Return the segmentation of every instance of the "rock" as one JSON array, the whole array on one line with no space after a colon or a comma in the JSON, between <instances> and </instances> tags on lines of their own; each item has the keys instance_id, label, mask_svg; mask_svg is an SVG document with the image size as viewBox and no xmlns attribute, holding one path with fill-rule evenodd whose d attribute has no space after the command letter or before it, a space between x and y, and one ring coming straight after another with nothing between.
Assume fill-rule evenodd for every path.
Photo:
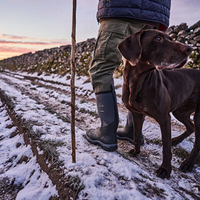
<instances>
[{"instance_id":1,"label":"rock","mask_svg":"<svg viewBox=\"0 0 200 200\"><path fill-rule=\"evenodd\" d=\"M198 34L196 35L200 34L200 27L198 27L194 29L194 34Z\"/></svg>"},{"instance_id":2,"label":"rock","mask_svg":"<svg viewBox=\"0 0 200 200\"><path fill-rule=\"evenodd\" d=\"M178 37L177 40L178 41L182 43L185 43L186 42L184 37Z\"/></svg>"},{"instance_id":3,"label":"rock","mask_svg":"<svg viewBox=\"0 0 200 200\"><path fill-rule=\"evenodd\" d=\"M191 40L189 40L188 43L193 45L193 49L197 43L197 41Z\"/></svg>"},{"instance_id":4,"label":"rock","mask_svg":"<svg viewBox=\"0 0 200 200\"><path fill-rule=\"evenodd\" d=\"M177 35L179 31L180 31L179 26L176 26L174 27L174 31Z\"/></svg>"},{"instance_id":5,"label":"rock","mask_svg":"<svg viewBox=\"0 0 200 200\"><path fill-rule=\"evenodd\" d=\"M182 31L179 31L177 35L180 36L181 36L187 32L184 30L180 30Z\"/></svg>"},{"instance_id":6,"label":"rock","mask_svg":"<svg viewBox=\"0 0 200 200\"><path fill-rule=\"evenodd\" d=\"M200 19L199 21L190 27L189 26L189 30L192 30L193 28L193 30L198 27L200 27Z\"/></svg>"},{"instance_id":7,"label":"rock","mask_svg":"<svg viewBox=\"0 0 200 200\"><path fill-rule=\"evenodd\" d=\"M170 35L170 34L174 32L174 27L169 27L166 31L166 33Z\"/></svg>"},{"instance_id":8,"label":"rock","mask_svg":"<svg viewBox=\"0 0 200 200\"><path fill-rule=\"evenodd\" d=\"M177 38L177 34L173 33L172 32L169 36L176 40Z\"/></svg>"},{"instance_id":9,"label":"rock","mask_svg":"<svg viewBox=\"0 0 200 200\"><path fill-rule=\"evenodd\" d=\"M183 30L187 30L188 28L188 27L187 23L181 23L179 26L180 29Z\"/></svg>"},{"instance_id":10,"label":"rock","mask_svg":"<svg viewBox=\"0 0 200 200\"><path fill-rule=\"evenodd\" d=\"M199 35L195 37L194 36L193 40L196 41L200 42L200 35Z\"/></svg>"}]
</instances>

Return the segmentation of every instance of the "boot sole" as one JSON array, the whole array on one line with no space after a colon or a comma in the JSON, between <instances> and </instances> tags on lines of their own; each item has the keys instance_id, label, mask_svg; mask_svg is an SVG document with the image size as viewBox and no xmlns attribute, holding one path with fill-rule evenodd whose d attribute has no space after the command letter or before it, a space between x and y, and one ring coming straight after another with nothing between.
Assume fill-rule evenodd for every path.
<instances>
[{"instance_id":1,"label":"boot sole","mask_svg":"<svg viewBox=\"0 0 200 200\"><path fill-rule=\"evenodd\" d=\"M122 137L117 135L117 137L119 140L123 140L128 141L132 144L134 144L134 140L131 139L126 137Z\"/></svg>"},{"instance_id":2,"label":"boot sole","mask_svg":"<svg viewBox=\"0 0 200 200\"><path fill-rule=\"evenodd\" d=\"M131 139L127 137L122 137L117 135L117 137L119 140L123 140L128 141L132 144L134 144L134 140ZM142 139L141 144L142 145L144 145L144 139Z\"/></svg>"},{"instance_id":3,"label":"boot sole","mask_svg":"<svg viewBox=\"0 0 200 200\"><path fill-rule=\"evenodd\" d=\"M89 140L87 141L93 144L98 145L103 149L106 151L107 151L111 152L116 150L117 148L117 144L107 144L100 142L102 141L97 140L93 140L86 135L86 139Z\"/></svg>"}]
</instances>

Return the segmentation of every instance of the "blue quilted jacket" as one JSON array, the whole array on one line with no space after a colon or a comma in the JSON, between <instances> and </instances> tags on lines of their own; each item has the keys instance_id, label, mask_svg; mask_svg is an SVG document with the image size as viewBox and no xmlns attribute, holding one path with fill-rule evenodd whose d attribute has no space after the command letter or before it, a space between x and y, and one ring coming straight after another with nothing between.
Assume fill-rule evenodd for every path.
<instances>
[{"instance_id":1,"label":"blue quilted jacket","mask_svg":"<svg viewBox=\"0 0 200 200\"><path fill-rule=\"evenodd\" d=\"M98 22L101 18L111 18L109 17L116 18L114 17L123 18L130 18L140 20L155 22L160 23L163 27L160 29L166 29L169 25L170 8L171 4L171 0L99 0L97 16L97 18Z\"/></svg>"}]
</instances>

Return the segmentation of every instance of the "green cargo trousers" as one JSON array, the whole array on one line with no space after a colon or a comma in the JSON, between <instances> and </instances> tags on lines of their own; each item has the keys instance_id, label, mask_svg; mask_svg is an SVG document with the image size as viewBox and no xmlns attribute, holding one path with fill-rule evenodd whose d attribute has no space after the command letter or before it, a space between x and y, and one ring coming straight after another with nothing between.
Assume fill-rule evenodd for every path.
<instances>
[{"instance_id":1,"label":"green cargo trousers","mask_svg":"<svg viewBox=\"0 0 200 200\"><path fill-rule=\"evenodd\" d=\"M110 18L112 19L107 19L102 21L100 25L99 31L94 52L93 57L89 71L91 78L91 82L95 93L111 91L111 85L114 85L113 73L116 67L118 67L121 63L122 57L117 49L117 45L124 39L137 31L148 28L158 28L159 24L157 23L148 22L136 20L126 20L116 19Z\"/></svg>"}]
</instances>

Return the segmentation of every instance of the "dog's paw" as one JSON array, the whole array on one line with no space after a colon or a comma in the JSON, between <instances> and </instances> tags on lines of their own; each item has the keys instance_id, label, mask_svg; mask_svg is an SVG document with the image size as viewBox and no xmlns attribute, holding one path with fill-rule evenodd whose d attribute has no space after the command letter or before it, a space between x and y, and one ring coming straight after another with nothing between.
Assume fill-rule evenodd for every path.
<instances>
[{"instance_id":1,"label":"dog's paw","mask_svg":"<svg viewBox=\"0 0 200 200\"><path fill-rule=\"evenodd\" d=\"M179 168L180 171L185 172L191 172L194 166L194 161L193 163L190 159L186 159L181 165Z\"/></svg>"},{"instance_id":2,"label":"dog's paw","mask_svg":"<svg viewBox=\"0 0 200 200\"><path fill-rule=\"evenodd\" d=\"M169 178L170 176L171 170L168 170L161 166L157 171L156 169L157 176L163 179L165 178Z\"/></svg>"},{"instance_id":3,"label":"dog's paw","mask_svg":"<svg viewBox=\"0 0 200 200\"><path fill-rule=\"evenodd\" d=\"M128 155L132 157L136 157L140 152L139 150L139 152L134 149L133 149L129 151L128 154Z\"/></svg>"}]
</instances>

